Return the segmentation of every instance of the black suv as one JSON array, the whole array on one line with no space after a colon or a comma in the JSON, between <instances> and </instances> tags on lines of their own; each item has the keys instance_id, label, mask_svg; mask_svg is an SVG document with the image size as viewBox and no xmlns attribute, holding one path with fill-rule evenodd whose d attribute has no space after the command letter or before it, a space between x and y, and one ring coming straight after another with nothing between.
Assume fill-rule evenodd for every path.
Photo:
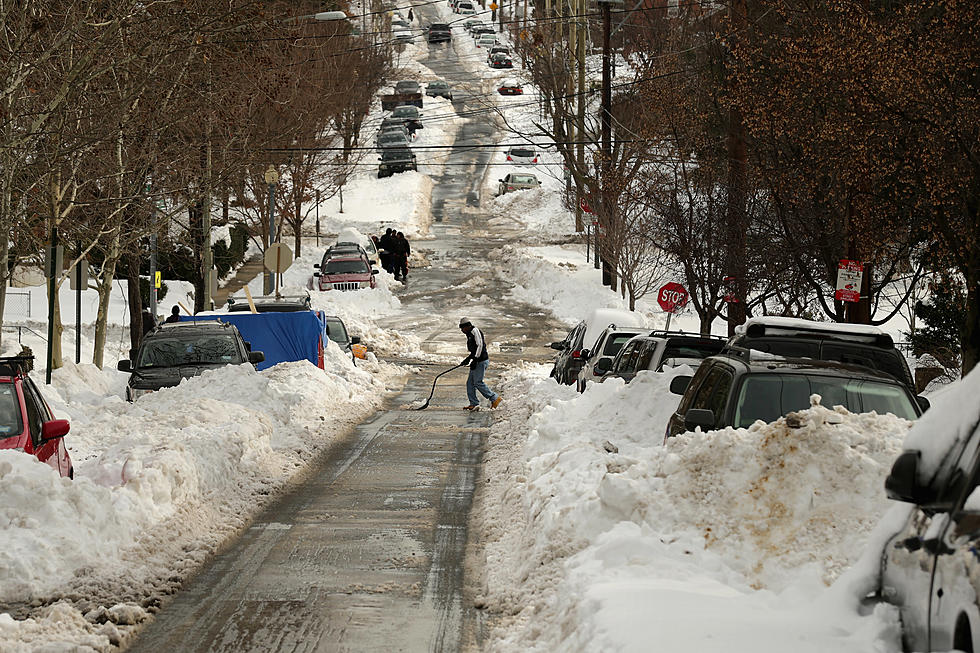
<instances>
[{"instance_id":1,"label":"black suv","mask_svg":"<svg viewBox=\"0 0 980 653\"><path fill-rule=\"evenodd\" d=\"M808 358L863 366L889 374L911 388L915 388L914 380L905 359L895 347L891 337L876 327L838 323L816 322L792 318L764 317L749 319L729 341L726 351L733 352L748 349L760 351L783 357Z\"/></svg>"},{"instance_id":2,"label":"black suv","mask_svg":"<svg viewBox=\"0 0 980 653\"><path fill-rule=\"evenodd\" d=\"M451 28L449 24L434 24L429 25L427 39L429 43L444 42L451 40Z\"/></svg>"},{"instance_id":3,"label":"black suv","mask_svg":"<svg viewBox=\"0 0 980 653\"><path fill-rule=\"evenodd\" d=\"M224 366L248 363L256 364L265 360L264 353L251 350L234 325L217 321L188 321L164 324L149 332L144 338L133 360L128 359L120 360L117 367L120 371L131 373L126 392L126 400L133 401L143 395L161 388L177 386L183 379L200 375L206 370Z\"/></svg>"},{"instance_id":4,"label":"black suv","mask_svg":"<svg viewBox=\"0 0 980 653\"><path fill-rule=\"evenodd\" d=\"M408 148L390 148L383 151L379 161L378 178L388 177L394 174L410 170L417 170L416 157Z\"/></svg>"},{"instance_id":5,"label":"black suv","mask_svg":"<svg viewBox=\"0 0 980 653\"><path fill-rule=\"evenodd\" d=\"M791 359L751 352L747 355L723 354L707 358L701 363L693 377L682 375L672 378L670 392L684 395L669 421L666 437L672 437L698 427L706 431L727 427L744 428L759 420L769 423L791 412L809 408L811 395L820 394L824 406L840 405L855 413L875 411L880 414L889 413L910 420L918 419L929 402L912 394L909 388L889 375L859 366L807 359Z\"/></svg>"}]
</instances>

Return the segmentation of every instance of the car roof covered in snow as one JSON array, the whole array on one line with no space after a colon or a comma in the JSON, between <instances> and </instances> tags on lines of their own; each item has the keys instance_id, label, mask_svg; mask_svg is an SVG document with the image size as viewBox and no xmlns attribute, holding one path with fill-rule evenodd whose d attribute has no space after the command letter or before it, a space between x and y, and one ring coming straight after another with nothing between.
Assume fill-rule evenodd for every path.
<instances>
[{"instance_id":1,"label":"car roof covered in snow","mask_svg":"<svg viewBox=\"0 0 980 653\"><path fill-rule=\"evenodd\" d=\"M646 329L645 320L640 314L620 309L608 308L594 309L585 321L587 326L582 346L588 349L593 349L599 336L606 327L613 325L623 328L632 327L642 329Z\"/></svg>"}]
</instances>

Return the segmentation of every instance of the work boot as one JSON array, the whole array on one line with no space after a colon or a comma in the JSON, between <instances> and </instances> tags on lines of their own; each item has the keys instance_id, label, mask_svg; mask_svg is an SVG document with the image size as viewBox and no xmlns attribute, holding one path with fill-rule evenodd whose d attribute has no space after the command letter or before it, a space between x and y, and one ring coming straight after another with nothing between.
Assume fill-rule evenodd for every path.
<instances>
[{"instance_id":1,"label":"work boot","mask_svg":"<svg viewBox=\"0 0 980 653\"><path fill-rule=\"evenodd\" d=\"M478 410L479 406L477 405L469 405L464 407L464 410L473 411Z\"/></svg>"},{"instance_id":2,"label":"work boot","mask_svg":"<svg viewBox=\"0 0 980 653\"><path fill-rule=\"evenodd\" d=\"M498 407L502 400L502 396L498 395L496 399L495 398L491 404L491 408L495 409L496 408Z\"/></svg>"}]
</instances>

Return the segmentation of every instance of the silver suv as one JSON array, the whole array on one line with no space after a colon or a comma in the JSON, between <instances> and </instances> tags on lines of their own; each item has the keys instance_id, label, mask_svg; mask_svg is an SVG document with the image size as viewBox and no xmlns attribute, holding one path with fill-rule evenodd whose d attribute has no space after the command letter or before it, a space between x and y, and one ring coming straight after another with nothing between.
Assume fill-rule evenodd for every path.
<instances>
[{"instance_id":1,"label":"silver suv","mask_svg":"<svg viewBox=\"0 0 980 653\"><path fill-rule=\"evenodd\" d=\"M609 364L626 343L636 336L647 332L647 330L634 327L617 328L614 324L605 328L596 341L595 345L591 351L587 349L582 351L581 355L585 362L577 377L577 388L579 392L584 392L588 383L601 381L603 375L594 373L595 365L604 360Z\"/></svg>"},{"instance_id":2,"label":"silver suv","mask_svg":"<svg viewBox=\"0 0 980 653\"><path fill-rule=\"evenodd\" d=\"M695 369L704 358L720 353L726 345L726 340L720 337L678 332L652 331L647 334L634 337L625 344L612 361L597 361L593 374L601 381L611 377L623 378L627 383L633 379L638 372L646 370L661 372L665 369L687 364Z\"/></svg>"}]
</instances>

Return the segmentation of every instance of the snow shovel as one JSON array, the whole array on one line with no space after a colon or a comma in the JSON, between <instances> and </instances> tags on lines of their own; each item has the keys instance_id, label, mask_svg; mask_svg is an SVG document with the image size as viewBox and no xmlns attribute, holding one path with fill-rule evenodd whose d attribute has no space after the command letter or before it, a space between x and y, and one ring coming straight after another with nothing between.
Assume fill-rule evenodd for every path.
<instances>
[{"instance_id":1,"label":"snow shovel","mask_svg":"<svg viewBox=\"0 0 980 653\"><path fill-rule=\"evenodd\" d=\"M464 366L461 364L453 367L442 372L436 376L433 382L432 389L429 396L423 405L420 406L414 409L416 410L423 410L427 408L434 394L435 387L437 382L440 377L450 372Z\"/></svg>"}]
</instances>

